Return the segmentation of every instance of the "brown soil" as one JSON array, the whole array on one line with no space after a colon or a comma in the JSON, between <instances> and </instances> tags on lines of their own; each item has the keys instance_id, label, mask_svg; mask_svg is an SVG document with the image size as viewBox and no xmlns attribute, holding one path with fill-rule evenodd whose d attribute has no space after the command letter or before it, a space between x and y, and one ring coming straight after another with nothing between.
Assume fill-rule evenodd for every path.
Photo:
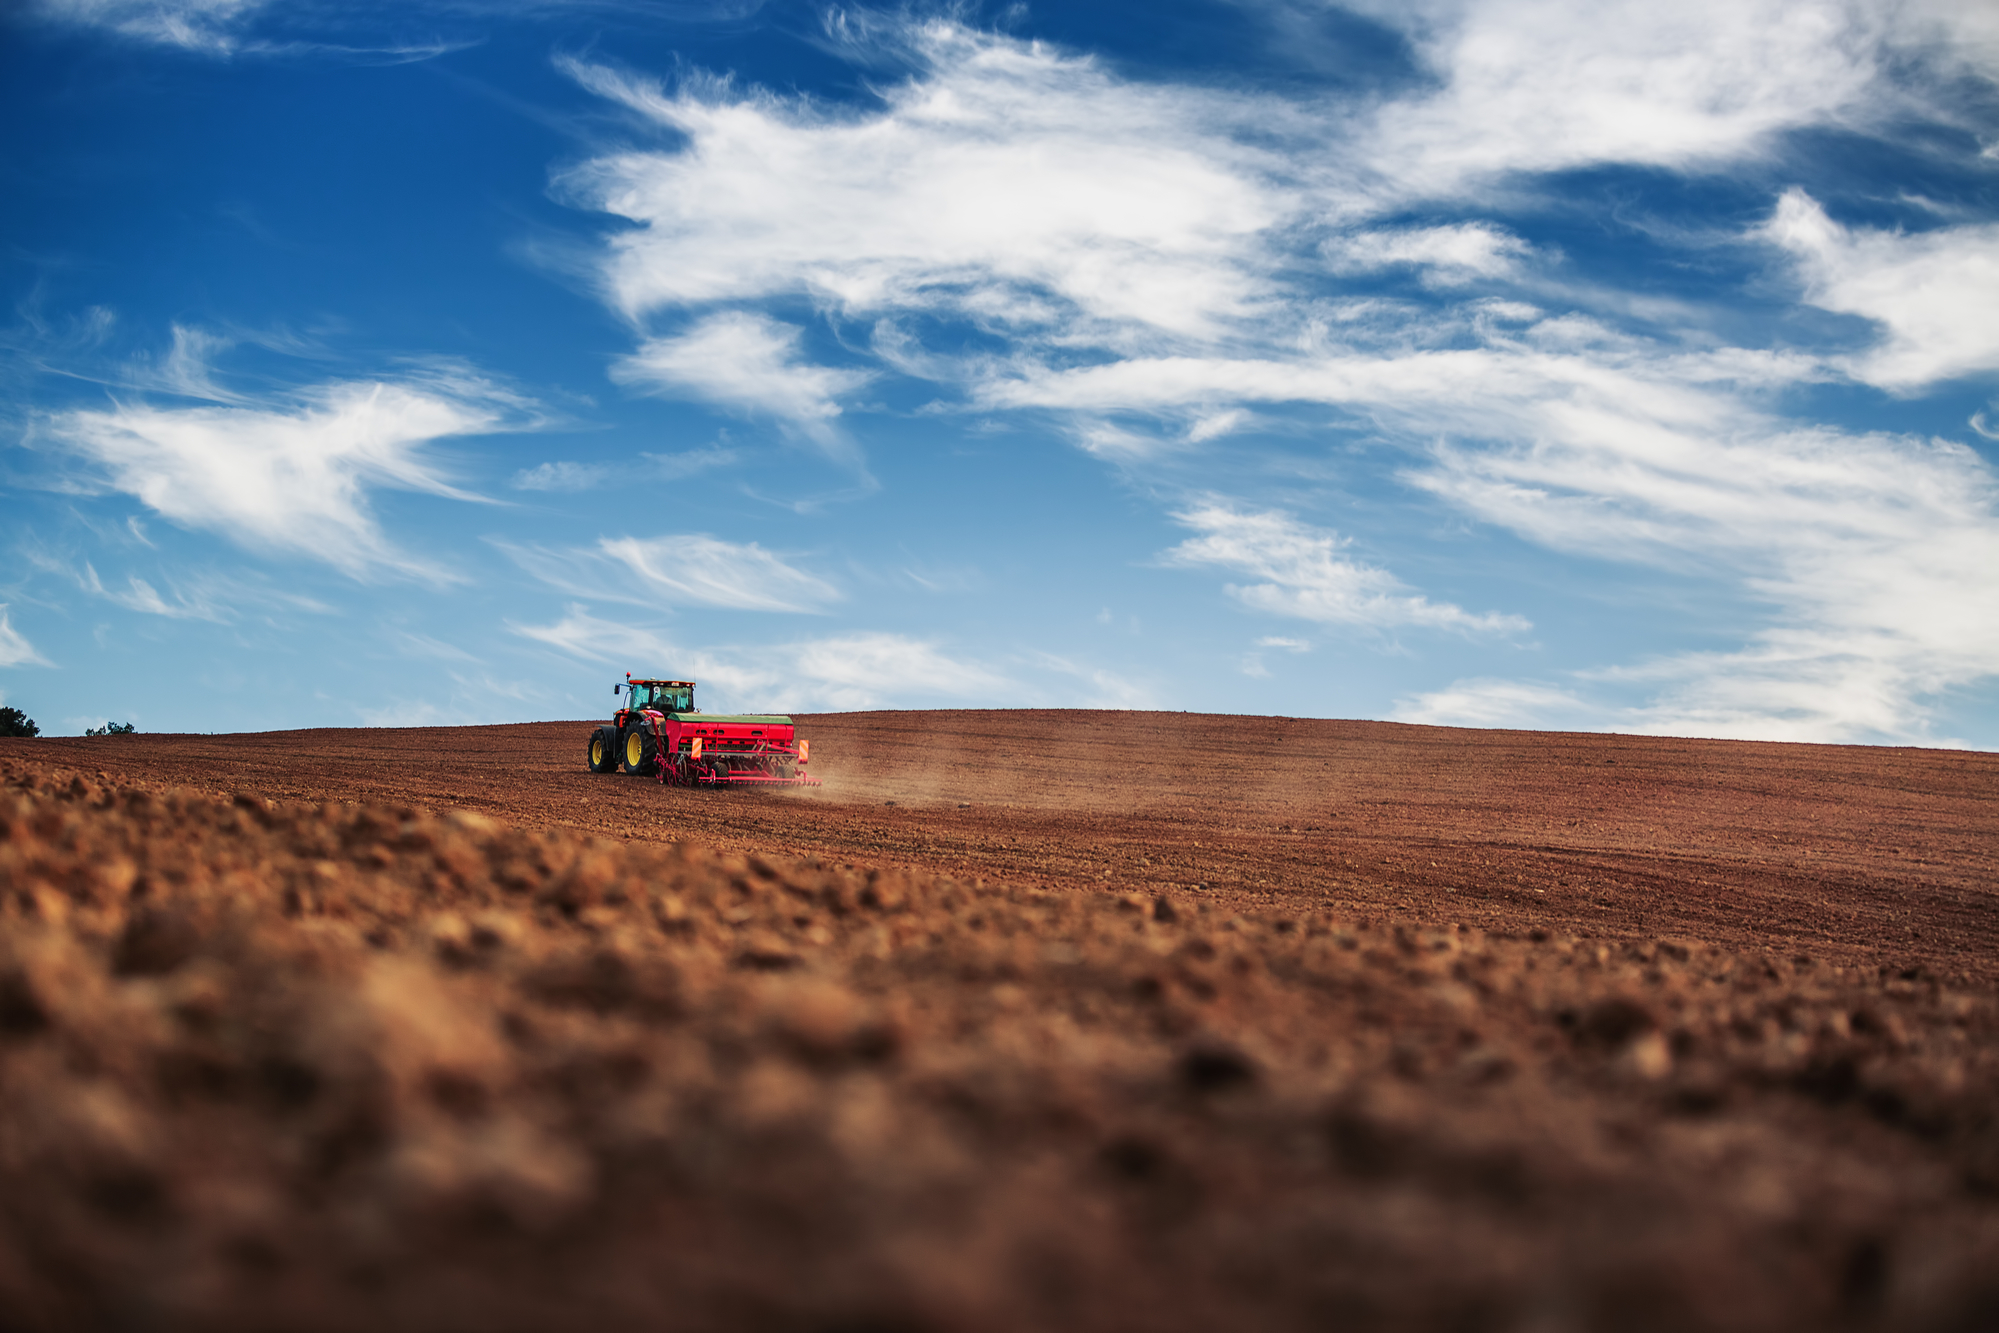
<instances>
[{"instance_id":1,"label":"brown soil","mask_svg":"<svg viewBox=\"0 0 1999 1333\"><path fill-rule=\"evenodd\" d=\"M0 1327L1006 1329L1021 1328L1968 1329L1999 1324L1999 756L1152 714L936 712L802 718L822 790L702 793L583 771L586 725L0 741Z\"/></svg>"}]
</instances>

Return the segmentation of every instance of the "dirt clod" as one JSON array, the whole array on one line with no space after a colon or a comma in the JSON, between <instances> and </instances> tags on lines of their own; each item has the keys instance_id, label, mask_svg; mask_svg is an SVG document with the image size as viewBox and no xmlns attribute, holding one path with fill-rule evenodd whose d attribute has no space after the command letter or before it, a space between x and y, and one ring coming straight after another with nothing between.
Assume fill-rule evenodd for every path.
<instances>
[{"instance_id":1,"label":"dirt clod","mask_svg":"<svg viewBox=\"0 0 1999 1333\"><path fill-rule=\"evenodd\" d=\"M1461 759L1503 741L1412 731L1399 788L1383 775L1336 792L1184 794L1184 747L1124 743L1106 720L1097 771L1035 750L1036 772L1070 783L1031 808L1033 783L977 787L978 770L885 791L829 762L822 794L689 793L564 770L493 780L494 812L430 811L409 782L468 782L367 753L488 753L425 733L306 733L223 764L234 738L131 738L136 775L64 770L61 742L0 748L0 1324L8 1328L399 1329L1175 1329L1952 1330L1985 1327L1999 1263L1999 1011L1990 960L1989 845L1977 757L1861 756L1895 779L1841 789L1854 839L1894 807L1895 838L1948 867L1927 879L1850 848L1845 869L1772 868L1810 803L1776 809L1790 769L1697 771L1720 792L1687 837L1562 850L1545 824L1602 816L1615 791L1534 788L1548 771L1632 784L1651 829L1680 817L1643 741L1617 737L1618 764L1535 764L1532 746L1465 787L1416 740ZM1325 732L1341 744L1298 760L1352 774L1394 748L1371 731ZM950 717L886 715L872 725L906 740ZM1875 911L1919 921L1920 949L1871 925ZM256 755L283 752L312 771L255 778Z\"/></svg>"}]
</instances>

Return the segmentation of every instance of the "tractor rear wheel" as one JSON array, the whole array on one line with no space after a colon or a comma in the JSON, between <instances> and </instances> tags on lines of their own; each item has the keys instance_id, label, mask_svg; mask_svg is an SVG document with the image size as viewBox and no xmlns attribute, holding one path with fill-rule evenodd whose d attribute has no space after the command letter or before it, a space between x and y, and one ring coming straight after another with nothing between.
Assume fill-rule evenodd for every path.
<instances>
[{"instance_id":1,"label":"tractor rear wheel","mask_svg":"<svg viewBox=\"0 0 1999 1333\"><path fill-rule=\"evenodd\" d=\"M614 772L618 766L618 755L617 734L614 728L600 725L591 735L588 750L588 764L591 772L600 774Z\"/></svg>"},{"instance_id":2,"label":"tractor rear wheel","mask_svg":"<svg viewBox=\"0 0 1999 1333\"><path fill-rule=\"evenodd\" d=\"M643 721L635 721L626 728L620 753L624 772L628 774L648 774L652 772L656 762L656 740L649 724Z\"/></svg>"}]
</instances>

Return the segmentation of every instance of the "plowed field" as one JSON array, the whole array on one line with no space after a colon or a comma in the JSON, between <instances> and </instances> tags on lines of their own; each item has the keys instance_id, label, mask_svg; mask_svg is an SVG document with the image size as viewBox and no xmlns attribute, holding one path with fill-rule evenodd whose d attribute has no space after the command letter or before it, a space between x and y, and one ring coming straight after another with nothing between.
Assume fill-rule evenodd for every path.
<instances>
[{"instance_id":1,"label":"plowed field","mask_svg":"<svg viewBox=\"0 0 1999 1333\"><path fill-rule=\"evenodd\" d=\"M1010 1329L1015 1328L1976 1329L1999 1321L1999 756L1163 714L931 712L808 716L820 790L703 792L584 771L585 725L0 741L0 1327Z\"/></svg>"}]
</instances>

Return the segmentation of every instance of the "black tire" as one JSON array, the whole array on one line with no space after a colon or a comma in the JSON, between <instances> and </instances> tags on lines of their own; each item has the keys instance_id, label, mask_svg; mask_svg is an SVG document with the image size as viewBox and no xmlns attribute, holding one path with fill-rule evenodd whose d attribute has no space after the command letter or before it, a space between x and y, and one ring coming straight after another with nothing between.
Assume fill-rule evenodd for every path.
<instances>
[{"instance_id":1,"label":"black tire","mask_svg":"<svg viewBox=\"0 0 1999 1333\"><path fill-rule=\"evenodd\" d=\"M619 763L618 736L614 727L602 726L592 732L587 753L587 760L590 771L599 774L615 772Z\"/></svg>"},{"instance_id":2,"label":"black tire","mask_svg":"<svg viewBox=\"0 0 1999 1333\"><path fill-rule=\"evenodd\" d=\"M657 760L657 740L649 720L639 716L628 723L622 739L618 756L625 774L646 775L653 773Z\"/></svg>"}]
</instances>

